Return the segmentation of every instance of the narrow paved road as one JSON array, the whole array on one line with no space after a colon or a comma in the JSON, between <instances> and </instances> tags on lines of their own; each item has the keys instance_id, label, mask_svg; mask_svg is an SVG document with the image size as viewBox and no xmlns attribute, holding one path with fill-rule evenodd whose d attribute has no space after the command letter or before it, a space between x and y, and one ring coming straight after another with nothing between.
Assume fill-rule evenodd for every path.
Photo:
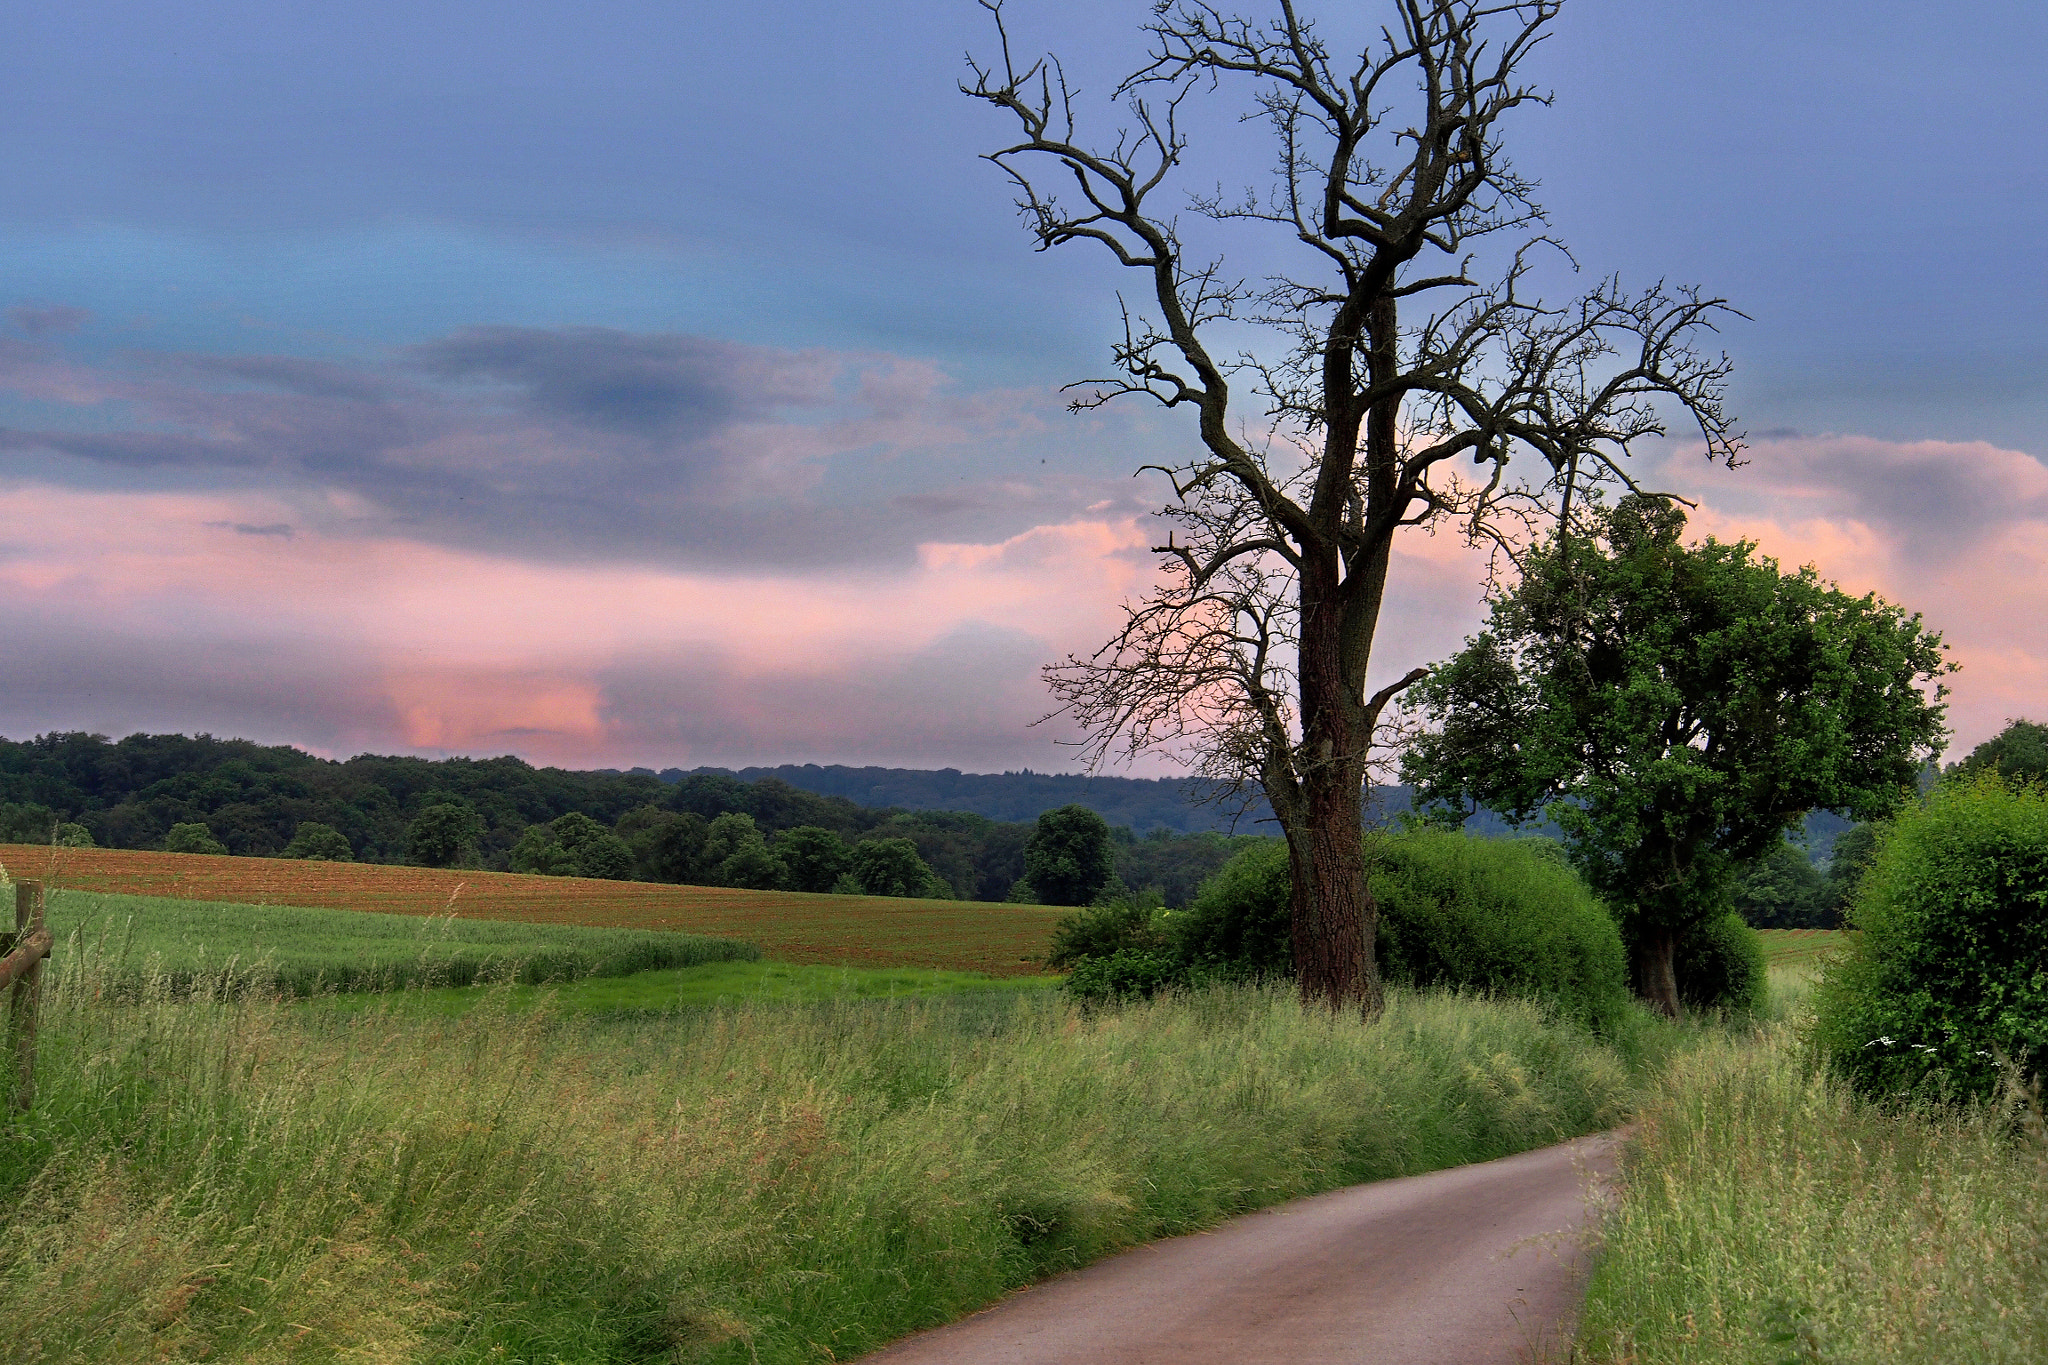
<instances>
[{"instance_id":1,"label":"narrow paved road","mask_svg":"<svg viewBox=\"0 0 2048 1365\"><path fill-rule=\"evenodd\" d=\"M865 1365L1420 1365L1461 1365L1566 1359L1556 1344L1577 1311L1584 1285L1583 1231L1615 1166L1617 1136L1599 1135L1486 1163L1339 1190L1238 1219L1211 1231L1144 1246L1021 1292L969 1319L910 1338L865 1359Z\"/></svg>"}]
</instances>

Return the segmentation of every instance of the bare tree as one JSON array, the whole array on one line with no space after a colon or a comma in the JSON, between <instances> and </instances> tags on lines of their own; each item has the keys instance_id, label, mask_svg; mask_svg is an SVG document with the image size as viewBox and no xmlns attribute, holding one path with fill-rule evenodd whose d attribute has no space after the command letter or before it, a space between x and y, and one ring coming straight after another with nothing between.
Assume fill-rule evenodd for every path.
<instances>
[{"instance_id":1,"label":"bare tree","mask_svg":"<svg viewBox=\"0 0 2048 1365\"><path fill-rule=\"evenodd\" d=\"M1017 64L998 0L985 0L1002 47L998 64L973 63L962 91L1012 114L1022 137L988 156L1010 176L1039 249L1093 241L1146 280L1149 296L1112 349L1115 377L1083 382L1077 410L1133 394L1199 415L1199 446L1174 465L1163 580L1100 651L1047 669L1056 697L1083 728L1093 762L1118 751L1177 750L1223 788L1262 787L1291 848L1294 956L1303 1000L1377 1013L1382 1001L1360 831L1364 784L1383 710L1423 669L1368 694L1367 677L1396 535L1447 525L1510 550L1541 524L1571 525L1573 489L1608 480L1635 487L1624 465L1633 443L1665 432L1658 401L1683 409L1705 437L1710 456L1734 462L1741 443L1721 411L1727 359L1695 345L1726 305L1686 288L1627 293L1612 279L1562 307L1526 295L1537 251L1554 249L1532 189L1502 154L1499 125L1510 109L1549 102L1516 73L1559 10L1558 0L1388 0L1395 15L1354 62L1340 65L1289 0L1263 21L1227 14L1206 4L1161 0L1148 23L1149 59L1116 90L1129 119L1106 143L1088 143L1076 125L1075 96L1055 58ZM1220 259L1188 256L1167 198L1189 147L1180 126L1188 100L1241 85L1271 128L1278 161L1268 195L1180 194L1175 205L1192 219L1270 228L1278 243L1296 242L1309 268L1254 283L1231 278ZM1221 331L1242 335L1263 328L1264 347L1223 353Z\"/></svg>"}]
</instances>

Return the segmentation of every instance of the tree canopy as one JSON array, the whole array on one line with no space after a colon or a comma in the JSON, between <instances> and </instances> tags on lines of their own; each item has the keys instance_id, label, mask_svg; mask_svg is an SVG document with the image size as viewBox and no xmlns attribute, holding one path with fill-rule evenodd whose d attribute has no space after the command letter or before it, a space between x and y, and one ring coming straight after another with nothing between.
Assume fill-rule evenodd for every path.
<instances>
[{"instance_id":1,"label":"tree canopy","mask_svg":"<svg viewBox=\"0 0 2048 1365\"><path fill-rule=\"evenodd\" d=\"M1108 885L1116 870L1109 827L1097 813L1077 804L1040 814L1025 850L1025 876L1041 904L1074 906L1086 904Z\"/></svg>"},{"instance_id":2,"label":"tree canopy","mask_svg":"<svg viewBox=\"0 0 2048 1365\"><path fill-rule=\"evenodd\" d=\"M1898 606L1842 592L1807 568L1788 574L1749 542L1683 544L1684 514L1667 500L1631 495L1597 516L1597 536L1563 535L1528 556L1519 583L1492 596L1487 628L1414 690L1420 712L1432 728L1414 739L1403 764L1422 801L1462 808L1478 802L1521 820L1541 815L1556 823L1581 874L1623 916L1639 993L1673 1013L1679 1008L1671 954L1680 935L1726 910L1736 865L1765 853L1811 808L1835 809L1865 819L1886 816L1914 794L1919 771L1942 747L1946 664L1940 637Z\"/></svg>"}]
</instances>

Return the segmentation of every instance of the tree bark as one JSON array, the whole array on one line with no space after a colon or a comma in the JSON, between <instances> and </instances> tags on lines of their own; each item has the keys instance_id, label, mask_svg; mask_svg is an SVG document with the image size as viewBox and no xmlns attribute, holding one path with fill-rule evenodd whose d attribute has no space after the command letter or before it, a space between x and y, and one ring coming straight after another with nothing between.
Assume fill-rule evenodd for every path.
<instances>
[{"instance_id":1,"label":"tree bark","mask_svg":"<svg viewBox=\"0 0 2048 1365\"><path fill-rule=\"evenodd\" d=\"M1309 818L1288 832L1293 887L1291 913L1294 963L1303 1006L1320 1006L1334 1013L1354 1009L1370 1019L1384 1006L1383 990L1372 945L1376 934L1376 908L1366 883L1361 821L1362 803L1359 780L1314 776L1303 784Z\"/></svg>"},{"instance_id":2,"label":"tree bark","mask_svg":"<svg viewBox=\"0 0 2048 1365\"><path fill-rule=\"evenodd\" d=\"M1674 962L1677 934L1673 930L1661 928L1645 928L1636 937L1632 954L1636 993L1669 1018L1679 1018L1682 1012L1675 979Z\"/></svg>"}]
</instances>

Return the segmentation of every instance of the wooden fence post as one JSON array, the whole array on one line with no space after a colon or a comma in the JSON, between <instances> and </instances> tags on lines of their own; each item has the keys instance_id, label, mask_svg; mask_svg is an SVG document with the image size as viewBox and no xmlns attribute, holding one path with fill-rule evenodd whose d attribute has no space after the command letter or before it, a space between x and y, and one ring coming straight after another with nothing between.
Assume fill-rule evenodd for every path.
<instances>
[{"instance_id":1,"label":"wooden fence post","mask_svg":"<svg viewBox=\"0 0 2048 1365\"><path fill-rule=\"evenodd\" d=\"M34 1099L34 1069L37 1015L43 959L50 950L50 937L45 924L45 897L42 883L34 881L16 882L15 931L0 938L0 960L13 976L8 1031L15 1072L15 1106L28 1111Z\"/></svg>"}]
</instances>

